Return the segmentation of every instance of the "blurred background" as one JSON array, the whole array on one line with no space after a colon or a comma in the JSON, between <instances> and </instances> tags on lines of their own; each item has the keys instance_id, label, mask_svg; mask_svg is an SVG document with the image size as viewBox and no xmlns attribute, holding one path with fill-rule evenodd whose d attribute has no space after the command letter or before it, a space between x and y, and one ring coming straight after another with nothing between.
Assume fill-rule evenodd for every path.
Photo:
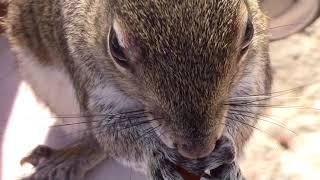
<instances>
[{"instance_id":1,"label":"blurred background","mask_svg":"<svg viewBox=\"0 0 320 180\"><path fill-rule=\"evenodd\" d=\"M319 0L264 0L262 3L263 8L272 18L271 20L270 31L273 41L270 46L270 52L273 69L274 81L273 92L281 92L273 94L270 111L260 118L258 128L246 148L244 161L242 166L248 180L315 180L320 179L320 35Z\"/></svg>"},{"instance_id":2,"label":"blurred background","mask_svg":"<svg viewBox=\"0 0 320 180\"><path fill-rule=\"evenodd\" d=\"M243 171L248 180L320 180L320 20L319 16L320 0L260 0L261 7L271 19L269 31L271 40L270 51L274 77L273 95L270 110L261 116L257 129L245 150L245 155L242 164ZM0 153L10 152L14 154L22 154L22 151L17 151L19 145L23 144L20 140L5 142L1 133L14 125L14 119L24 119L28 113L33 112L39 113L44 107L36 108L37 101L29 99L30 94L25 92L30 89L22 85L16 73L13 61L14 57L4 37L0 37L0 128L0 143ZM11 177L9 171L15 166L12 162L8 167L1 167L2 163L0 163L0 177ZM19 122L20 129L15 126L12 132L7 131L7 137L18 137L16 131L23 131L29 123L23 125ZM0 1L0 17L5 14L5 5ZM0 161L5 162L6 155L1 155ZM21 99L23 93L28 96ZM9 178L1 178L5 180L12 180ZM5 147L5 143L10 144Z\"/></svg>"},{"instance_id":3,"label":"blurred background","mask_svg":"<svg viewBox=\"0 0 320 180\"><path fill-rule=\"evenodd\" d=\"M283 91L282 93L278 93L273 94L270 112L261 118L258 128L261 130L256 130L253 137L247 147L246 152L246 157L244 163L244 171L247 175L248 179L271 180L313 180L320 179L320 80L320 18L312 24L301 32L300 32L280 41L272 42L270 48L274 79L273 92Z\"/></svg>"}]
</instances>

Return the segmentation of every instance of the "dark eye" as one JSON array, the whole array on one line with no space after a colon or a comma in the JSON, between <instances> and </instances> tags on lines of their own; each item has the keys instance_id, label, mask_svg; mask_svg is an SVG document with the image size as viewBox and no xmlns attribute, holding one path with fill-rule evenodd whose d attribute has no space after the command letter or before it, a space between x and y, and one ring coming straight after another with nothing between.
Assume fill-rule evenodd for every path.
<instances>
[{"instance_id":1,"label":"dark eye","mask_svg":"<svg viewBox=\"0 0 320 180\"><path fill-rule=\"evenodd\" d=\"M248 20L245 32L243 39L241 50L241 55L245 54L247 51L250 45L253 38L254 32L254 28L251 20Z\"/></svg>"},{"instance_id":2,"label":"dark eye","mask_svg":"<svg viewBox=\"0 0 320 180\"><path fill-rule=\"evenodd\" d=\"M125 55L124 50L119 43L119 41L115 32L113 28L111 28L109 38L109 44L110 52L112 56L117 63L122 66L127 66L128 64L128 60Z\"/></svg>"}]
</instances>

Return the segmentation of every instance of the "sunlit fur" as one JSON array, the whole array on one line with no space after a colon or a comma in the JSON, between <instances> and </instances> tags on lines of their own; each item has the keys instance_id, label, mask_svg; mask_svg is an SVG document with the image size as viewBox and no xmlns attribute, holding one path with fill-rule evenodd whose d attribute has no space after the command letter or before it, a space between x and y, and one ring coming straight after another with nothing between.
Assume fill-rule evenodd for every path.
<instances>
[{"instance_id":1,"label":"sunlit fur","mask_svg":"<svg viewBox=\"0 0 320 180\"><path fill-rule=\"evenodd\" d=\"M75 160L81 160L83 166L77 172L81 174L92 168L105 158L110 157L143 170L152 179L182 179L174 169L174 165L180 157L176 150L164 145L172 143L167 141L183 141L192 145L206 147L210 146L222 136L230 137L231 141L227 147L236 146L233 154L238 156L252 131L252 127L244 125L237 120L251 125L255 124L259 115L264 109L260 107L228 105L228 98L268 94L271 87L271 78L268 51L268 41L266 35L267 22L265 17L260 11L256 0L202 0L82 0L11 0L6 20L7 36L14 50L18 55L18 65L24 79L30 83L36 93L58 116L61 112L56 108L68 101L74 101L71 110L88 116L84 116L89 133L84 136L79 146L86 148L94 147L98 149L89 154L76 152L78 156L70 158L66 157L65 166L70 167ZM132 68L119 70L109 53L108 44L109 30L114 23L118 23L118 33L131 54L129 61ZM93 115L130 111L143 108L147 112L151 123L142 123L138 126L132 126L132 121L116 122L120 119ZM245 26L243 12L248 11L254 26L255 34L247 54L240 59L241 39ZM217 153L213 153L201 162L184 163L191 171L202 172L209 167L214 167L218 157L230 162L231 156L223 156L218 147ZM69 83L63 90L74 92L74 96L66 96L65 92L49 92L57 94L47 96L43 94L50 87L57 90L58 82L50 81L49 73L45 73L44 69L58 73ZM43 172L39 169L37 176L52 176L58 179L64 179L60 173ZM238 169L232 167L227 175L232 179L239 179ZM59 170L55 164L49 162L46 166L53 171ZM133 118L133 122L145 121L143 118ZM231 113L237 110L251 113ZM264 100L256 103L266 104ZM162 138L160 134L165 134L166 138ZM38 80L40 77L49 81ZM67 146L64 150L69 151ZM55 101L61 99L60 103Z\"/></svg>"}]
</instances>

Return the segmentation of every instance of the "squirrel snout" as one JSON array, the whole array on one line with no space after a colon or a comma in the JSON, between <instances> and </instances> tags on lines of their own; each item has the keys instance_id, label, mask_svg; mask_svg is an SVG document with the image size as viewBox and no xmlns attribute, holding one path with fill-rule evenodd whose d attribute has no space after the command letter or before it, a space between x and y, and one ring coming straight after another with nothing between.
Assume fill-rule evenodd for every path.
<instances>
[{"instance_id":1,"label":"squirrel snout","mask_svg":"<svg viewBox=\"0 0 320 180\"><path fill-rule=\"evenodd\" d=\"M175 143L176 145L177 151L178 149L179 154L186 158L191 159L197 159L202 158L207 156L214 150L216 145L216 141L209 142L205 142L205 143L200 140L192 140L190 141L180 141Z\"/></svg>"}]
</instances>

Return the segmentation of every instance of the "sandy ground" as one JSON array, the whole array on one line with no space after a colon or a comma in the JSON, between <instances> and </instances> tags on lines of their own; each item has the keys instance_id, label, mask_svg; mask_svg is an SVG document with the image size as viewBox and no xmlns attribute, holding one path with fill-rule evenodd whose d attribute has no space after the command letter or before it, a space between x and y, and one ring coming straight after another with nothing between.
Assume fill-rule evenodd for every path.
<instances>
[{"instance_id":1,"label":"sandy ground","mask_svg":"<svg viewBox=\"0 0 320 180\"><path fill-rule=\"evenodd\" d=\"M320 19L304 31L284 40L271 43L271 57L274 73L274 83L273 92L285 91L273 94L270 112L261 118L259 125L257 126L260 130L255 131L254 135L247 146L245 154L245 160L243 164L243 170L249 180L315 180L320 179L320 78Z\"/></svg>"},{"instance_id":2,"label":"sandy ground","mask_svg":"<svg viewBox=\"0 0 320 180\"><path fill-rule=\"evenodd\" d=\"M320 95L318 92L320 88L320 20L303 32L281 41L271 43L271 57L274 70L274 87L273 92L277 92L292 89L291 91L285 91L281 93L275 93L272 99L272 106L270 112L261 118L259 125L257 126L260 130L255 132L245 151L245 159L242 165L244 173L248 180L315 180L320 179L320 109ZM33 124L27 123L28 118L32 117L34 123L36 119L32 113L39 110L31 105L28 110L26 107L27 102L35 103L34 99L30 100L28 93L25 93L24 85L21 86L15 76L10 76L6 73L13 70L4 67L9 67L11 62L3 61L4 56L12 58L12 55L6 51L1 51L8 47L0 46L0 53L2 58L0 62L4 71L0 71L0 78L4 77L7 79L0 79L1 84L0 93L0 101L1 123L2 127L6 127L6 137L12 138L1 143L2 155L2 172L2 180L12 180L12 175L14 168L18 168L18 162L20 155L26 152L27 148L31 146L31 142L21 141L26 138L26 134L31 137L32 130L36 128ZM101 171L110 171L107 173L121 172L112 177L118 180L130 179L128 174L124 173L120 166L108 164ZM45 130L45 125L40 124L38 129ZM42 122L41 113L37 122ZM22 98L20 90L26 94ZM141 180L142 177L135 178ZM132 173L127 170L126 173ZM296 88L300 86L304 87Z\"/></svg>"}]
</instances>

